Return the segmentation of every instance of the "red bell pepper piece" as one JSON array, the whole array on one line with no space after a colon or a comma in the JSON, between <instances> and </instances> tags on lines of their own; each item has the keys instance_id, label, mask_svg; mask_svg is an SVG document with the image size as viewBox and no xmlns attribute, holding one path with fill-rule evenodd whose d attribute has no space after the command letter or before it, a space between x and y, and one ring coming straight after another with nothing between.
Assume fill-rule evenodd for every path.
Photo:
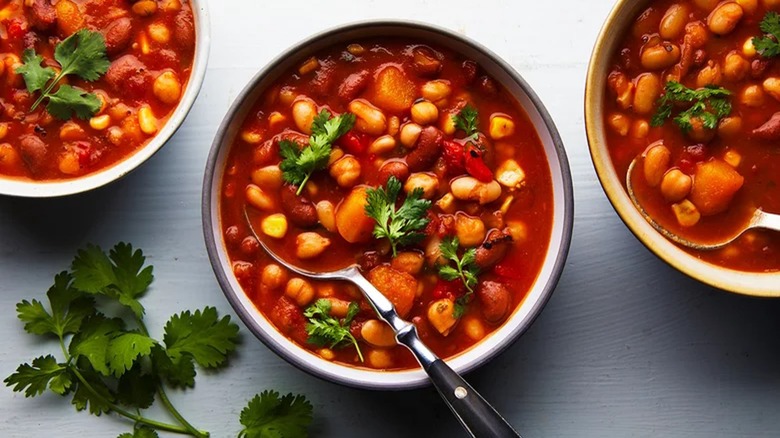
<instances>
[{"instance_id":1,"label":"red bell pepper piece","mask_svg":"<svg viewBox=\"0 0 780 438\"><path fill-rule=\"evenodd\" d=\"M493 173L486 165L482 157L482 151L477 147L471 143L469 143L466 148L465 159L465 168L468 174L483 182L489 182L493 180Z\"/></svg>"},{"instance_id":2,"label":"red bell pepper piece","mask_svg":"<svg viewBox=\"0 0 780 438\"><path fill-rule=\"evenodd\" d=\"M370 139L366 134L360 133L350 130L341 137L339 138L338 143L345 150L349 153L356 155L362 155L368 148Z\"/></svg>"}]
</instances>

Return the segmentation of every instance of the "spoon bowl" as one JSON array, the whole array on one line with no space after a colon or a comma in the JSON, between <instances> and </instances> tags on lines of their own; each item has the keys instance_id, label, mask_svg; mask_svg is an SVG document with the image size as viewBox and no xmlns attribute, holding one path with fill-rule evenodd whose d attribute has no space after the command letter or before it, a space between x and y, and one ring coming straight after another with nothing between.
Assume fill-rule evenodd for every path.
<instances>
[{"instance_id":1,"label":"spoon bowl","mask_svg":"<svg viewBox=\"0 0 780 438\"><path fill-rule=\"evenodd\" d=\"M735 241L745 232L751 229L763 228L776 231L780 231L780 215L776 214L767 213L760 209L756 209L747 221L732 235L717 241L711 242L697 242L683 237L670 231L653 219L643 207L639 201L633 188L633 174L639 159L637 156L630 164L627 171L626 180L626 186L627 192L632 202L640 213L652 227L668 239L680 245L694 249L707 251L716 250L724 247Z\"/></svg>"}]
</instances>

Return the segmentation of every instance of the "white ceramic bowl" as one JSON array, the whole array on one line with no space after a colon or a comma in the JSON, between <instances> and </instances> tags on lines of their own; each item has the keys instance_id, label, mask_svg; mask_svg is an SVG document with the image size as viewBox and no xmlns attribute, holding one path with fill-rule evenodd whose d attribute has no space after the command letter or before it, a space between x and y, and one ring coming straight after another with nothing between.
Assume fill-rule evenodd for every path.
<instances>
[{"instance_id":1,"label":"white ceramic bowl","mask_svg":"<svg viewBox=\"0 0 780 438\"><path fill-rule=\"evenodd\" d=\"M259 72L239 95L225 117L213 143L206 169L203 190L203 226L209 257L223 291L237 313L251 331L272 350L297 367L323 379L355 387L374 389L406 389L428 385L427 375L420 369L401 371L380 371L354 368L325 360L300 347L278 332L245 294L235 277L225 247L219 213L220 187L229 148L248 112L264 90L286 71L322 49L367 37L404 37L433 43L463 54L479 63L483 69L515 96L529 116L541 138L548 160L554 186L554 222L549 250L537 280L525 299L503 326L472 348L448 360L449 365L458 372L465 373L485 363L505 349L527 329L540 312L552 293L562 272L570 243L573 219L573 201L571 177L566 155L554 123L538 98L527 84L510 66L487 49L458 34L425 24L395 21L373 21L346 25L315 35L288 49Z\"/></svg>"},{"instance_id":2,"label":"white ceramic bowl","mask_svg":"<svg viewBox=\"0 0 780 438\"><path fill-rule=\"evenodd\" d=\"M195 101L205 76L210 44L210 32L209 15L206 0L190 0L195 21L196 44L191 75L181 100L171 116L155 136L144 146L131 155L116 163L97 172L81 177L67 180L45 181L22 180L0 177L0 195L6 195L36 198L55 197L81 193L100 187L123 177L139 166L162 148L183 122Z\"/></svg>"}]
</instances>

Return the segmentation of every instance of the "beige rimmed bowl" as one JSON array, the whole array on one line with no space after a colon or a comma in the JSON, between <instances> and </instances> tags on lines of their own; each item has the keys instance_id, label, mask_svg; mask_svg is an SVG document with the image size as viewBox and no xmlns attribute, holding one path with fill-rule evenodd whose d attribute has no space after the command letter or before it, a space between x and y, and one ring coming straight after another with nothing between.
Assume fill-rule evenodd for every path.
<instances>
[{"instance_id":1,"label":"beige rimmed bowl","mask_svg":"<svg viewBox=\"0 0 780 438\"><path fill-rule=\"evenodd\" d=\"M658 233L642 216L634 206L622 185L626 175L617 174L611 160L607 146L604 123L604 97L610 60L622 39L638 15L651 4L653 0L618 0L603 26L595 44L587 73L585 95L585 115L586 131L592 160L602 186L614 208L622 220L641 242L661 259L679 271L701 282L723 290L746 295L765 297L780 297L780 273L756 273L739 271L725 268L703 261L690 254Z\"/></svg>"}]
</instances>

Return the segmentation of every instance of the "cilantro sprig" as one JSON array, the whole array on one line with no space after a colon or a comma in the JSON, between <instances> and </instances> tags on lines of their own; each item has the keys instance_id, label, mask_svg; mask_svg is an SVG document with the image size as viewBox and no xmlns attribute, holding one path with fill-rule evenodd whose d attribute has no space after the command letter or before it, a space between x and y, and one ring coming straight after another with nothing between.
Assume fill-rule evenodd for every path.
<instances>
[{"instance_id":1,"label":"cilantro sprig","mask_svg":"<svg viewBox=\"0 0 780 438\"><path fill-rule=\"evenodd\" d=\"M445 238L440 242L439 249L442 257L447 260L447 264L443 264L438 267L438 273L441 278L448 281L460 280L468 292L456 301L455 312L455 317L458 318L463 314L468 299L475 291L474 289L478 282L478 277L480 270L476 263L476 252L475 248L470 248L463 252L462 256L458 256L459 239L455 236Z\"/></svg>"},{"instance_id":2,"label":"cilantro sprig","mask_svg":"<svg viewBox=\"0 0 780 438\"><path fill-rule=\"evenodd\" d=\"M359 305L355 302L351 302L348 308L347 316L341 320L330 315L332 305L330 301L326 299L319 299L304 311L304 315L308 320L305 329L308 335L308 342L320 346L327 346L330 348L337 348L352 344L355 348L361 362L364 361L362 353L355 337L351 334L349 329L352 321L359 311Z\"/></svg>"},{"instance_id":3,"label":"cilantro sprig","mask_svg":"<svg viewBox=\"0 0 780 438\"><path fill-rule=\"evenodd\" d=\"M692 103L692 105L677 115L674 120L681 129L686 132L693 128L693 118L699 118L707 129L715 129L720 119L730 114L732 107L728 98L732 93L727 89L710 85L696 90L691 89L676 81L670 81L666 83L664 95L658 101L659 106L651 121L651 125L655 127L661 126L672 114L675 103Z\"/></svg>"},{"instance_id":4,"label":"cilantro sprig","mask_svg":"<svg viewBox=\"0 0 780 438\"><path fill-rule=\"evenodd\" d=\"M332 143L351 129L355 122L356 118L354 114L348 113L331 118L329 110L322 110L314 119L312 125L312 132L309 139L309 144L304 147L295 141L283 140L279 142L281 159L280 168L283 173L283 179L287 182L298 187L296 194L300 195L305 185L315 171L325 168L328 162L332 149Z\"/></svg>"},{"instance_id":5,"label":"cilantro sprig","mask_svg":"<svg viewBox=\"0 0 780 438\"><path fill-rule=\"evenodd\" d=\"M365 214L377 221L372 234L378 239L387 238L390 242L394 258L397 253L397 247L416 243L425 236L421 232L428 224L427 212L431 205L431 200L422 199L423 193L422 188L415 188L404 200L400 207L396 208L396 202L402 187L401 182L392 175L388 180L385 187L367 189L367 202L365 206Z\"/></svg>"},{"instance_id":6,"label":"cilantro sprig","mask_svg":"<svg viewBox=\"0 0 780 438\"><path fill-rule=\"evenodd\" d=\"M465 107L460 110L458 114L451 116L456 128L465 132L467 136L471 136L477 133L479 129L478 126L479 123L478 112L473 106L467 104Z\"/></svg>"},{"instance_id":7,"label":"cilantro sprig","mask_svg":"<svg viewBox=\"0 0 780 438\"><path fill-rule=\"evenodd\" d=\"M94 115L100 109L101 103L97 95L63 84L58 87L56 92L52 92L59 82L68 75L75 75L86 81L95 81L106 72L110 64L106 52L104 36L99 32L82 29L59 43L55 48L54 58L60 65L59 74L53 67L42 67L43 58L32 49L25 49L22 57L23 65L17 68L17 72L24 78L27 89L30 93L41 92L29 111L34 111L44 100L48 98L47 111L54 116L64 120L71 118L73 114L82 119L86 119Z\"/></svg>"},{"instance_id":8,"label":"cilantro sprig","mask_svg":"<svg viewBox=\"0 0 780 438\"><path fill-rule=\"evenodd\" d=\"M752 40L753 45L758 53L765 58L775 57L780 55L780 15L775 12L771 11L767 12L760 23L760 29L765 35L758 37L754 37Z\"/></svg>"},{"instance_id":9,"label":"cilantro sprig","mask_svg":"<svg viewBox=\"0 0 780 438\"><path fill-rule=\"evenodd\" d=\"M146 260L141 250L136 250L129 244L119 243L107 254L98 247L90 245L77 253L70 270L59 273L47 293L48 305L36 299L22 301L15 307L27 333L57 339L63 357L59 359L53 354L43 355L19 366L3 383L28 397L38 396L49 390L58 395L72 397L72 403L78 411L86 410L95 415L112 412L133 421L133 432L122 434L119 438L140 438L157 437L157 430L185 434L197 437L208 437L209 433L195 428L176 409L168 398L164 387L186 388L195 386L196 365L205 369L217 369L225 366L238 341L238 327L229 316L219 317L216 309L210 306L194 312L186 311L173 315L164 326L162 341L151 337L143 320L144 310L139 299L145 295L153 279L153 267L144 265ZM275 436L291 438L303 437L311 419L311 406L300 396L287 395L278 401L278 393L265 393L259 396L260 404L273 407L262 409L259 414L249 406L240 418L248 437L266 437L269 430L280 430ZM166 423L146 417L143 411L151 406L157 397L179 424Z\"/></svg>"}]
</instances>

